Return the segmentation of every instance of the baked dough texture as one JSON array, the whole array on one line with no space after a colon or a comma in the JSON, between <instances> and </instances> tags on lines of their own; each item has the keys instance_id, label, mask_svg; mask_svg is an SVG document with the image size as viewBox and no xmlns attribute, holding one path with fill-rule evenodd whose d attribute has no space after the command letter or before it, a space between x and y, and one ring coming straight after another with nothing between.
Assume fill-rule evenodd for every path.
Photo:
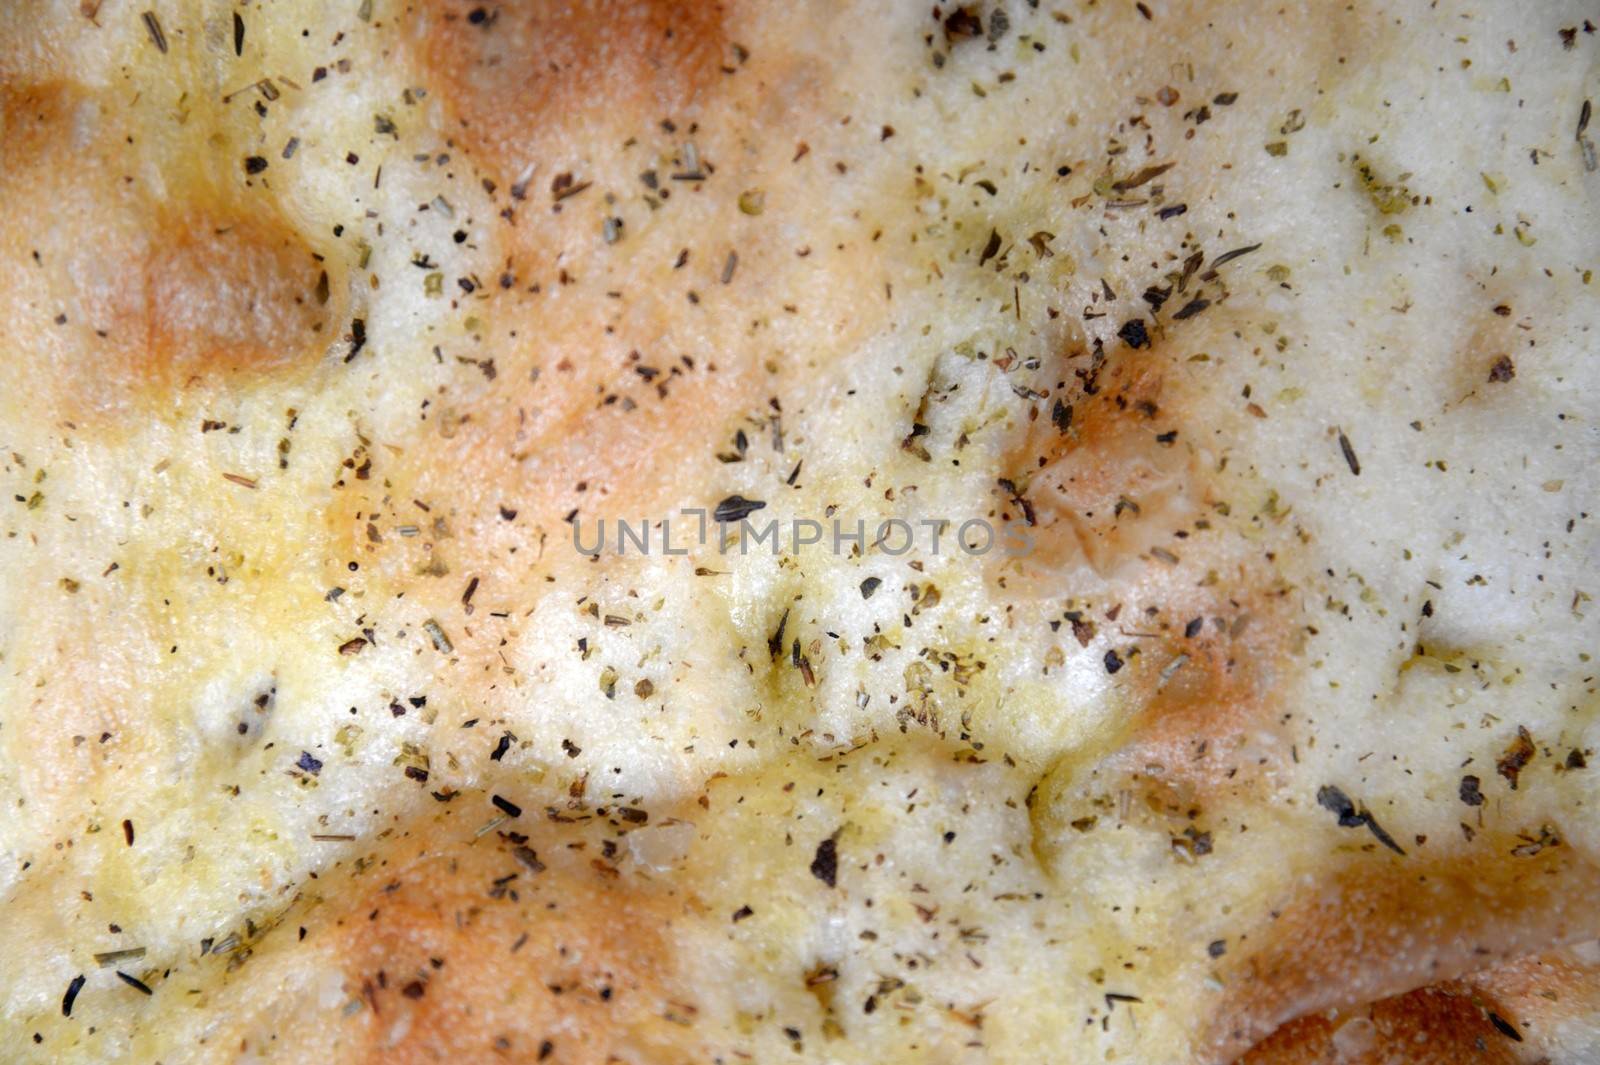
<instances>
[{"instance_id":1,"label":"baked dough texture","mask_svg":"<svg viewBox=\"0 0 1600 1065\"><path fill-rule=\"evenodd\" d=\"M1600 122L1600 10L1586 0L985 0L967 5L891 0L7 0L0 21L0 1057L21 1062L1090 1063L1579 1063L1600 1061L1600 536ZM661 524L724 503L757 519L865 522L865 541L725 551L719 538L582 554L599 521ZM978 518L1030 550L954 550L954 527ZM908 553L874 535L891 518L918 530Z\"/></svg>"}]
</instances>

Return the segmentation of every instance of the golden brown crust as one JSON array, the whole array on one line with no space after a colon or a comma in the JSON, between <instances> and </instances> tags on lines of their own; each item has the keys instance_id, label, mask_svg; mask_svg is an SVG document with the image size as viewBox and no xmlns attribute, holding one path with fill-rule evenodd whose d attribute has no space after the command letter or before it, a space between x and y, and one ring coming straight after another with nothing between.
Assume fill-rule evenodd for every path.
<instances>
[{"instance_id":1,"label":"golden brown crust","mask_svg":"<svg viewBox=\"0 0 1600 1065\"><path fill-rule=\"evenodd\" d=\"M1224 971L1237 991L1216 1034L1221 1056L1232 1055L1294 1017L1313 1017L1330 1008L1351 1009L1364 1000L1380 1000L1482 968L1495 967L1547 944L1586 941L1600 935L1600 919L1578 901L1593 892L1600 874L1586 858L1555 845L1506 864L1486 862L1478 853L1439 862L1398 861L1386 852L1351 859L1346 873L1319 881L1308 898L1273 907L1261 929L1246 935ZM1398 1025L1414 1006L1423 1017L1438 1003L1424 994L1422 1000L1396 1005ZM1517 838L1486 839L1487 846L1509 853L1523 844Z\"/></svg>"},{"instance_id":2,"label":"golden brown crust","mask_svg":"<svg viewBox=\"0 0 1600 1065\"><path fill-rule=\"evenodd\" d=\"M73 418L165 401L169 395L203 381L252 382L282 367L318 360L331 337L328 270L294 227L238 183L197 168L151 180L146 168L161 161L106 118L96 97L62 81L8 87L0 101L0 154L8 163L0 173L0 191L22 218L56 219L55 225L9 230L6 255L13 285L32 296L15 328L53 356L57 404Z\"/></svg>"},{"instance_id":3,"label":"golden brown crust","mask_svg":"<svg viewBox=\"0 0 1600 1065\"><path fill-rule=\"evenodd\" d=\"M740 63L727 34L724 3L683 3L661 0L614 5L585 0L543 5L520 3L477 4L460 0L428 0L408 23L425 72L439 85L458 125L461 138L502 183L527 182L520 172L548 155L552 145L579 128L599 132L617 120L652 114L668 123L698 103Z\"/></svg>"},{"instance_id":4,"label":"golden brown crust","mask_svg":"<svg viewBox=\"0 0 1600 1065\"><path fill-rule=\"evenodd\" d=\"M1570 1058L1541 1052L1532 1042L1546 1043L1563 1020L1581 1019L1594 1005L1597 973L1594 963L1568 950L1488 966L1463 979L1426 986L1362 1007L1308 1014L1282 1027L1239 1059L1243 1065L1272 1065L1276 1063L1347 1062L1356 1065L1486 1062L1562 1061Z\"/></svg>"},{"instance_id":5,"label":"golden brown crust","mask_svg":"<svg viewBox=\"0 0 1600 1065\"><path fill-rule=\"evenodd\" d=\"M666 940L680 901L658 897L647 887L617 886L615 871L602 860L572 862L573 870L539 868L561 842L536 839L518 845L499 840L382 864L384 882L340 914L322 916L350 988L357 988L370 1013L366 1060L437 1061L456 1054L505 1053L517 1058L550 1057L586 1064L615 1060L620 1051L666 1061L689 1052L682 1031L694 1005L673 1002L673 960Z\"/></svg>"},{"instance_id":6,"label":"golden brown crust","mask_svg":"<svg viewBox=\"0 0 1600 1065\"><path fill-rule=\"evenodd\" d=\"M1447 1063L1480 1062L1486 1065L1513 1065L1521 1060L1513 1041L1493 1023L1494 1005L1462 986L1424 987L1332 1019L1321 1014L1310 1014L1285 1026L1238 1059L1242 1065L1305 1065L1340 1062L1363 1065L1392 1062L1410 1065L1443 1065Z\"/></svg>"}]
</instances>

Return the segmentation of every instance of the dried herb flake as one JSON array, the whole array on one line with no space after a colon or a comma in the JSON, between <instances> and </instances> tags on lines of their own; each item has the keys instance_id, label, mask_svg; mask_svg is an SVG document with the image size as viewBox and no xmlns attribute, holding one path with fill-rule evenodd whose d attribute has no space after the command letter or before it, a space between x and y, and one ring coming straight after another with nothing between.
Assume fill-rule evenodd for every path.
<instances>
[{"instance_id":1,"label":"dried herb flake","mask_svg":"<svg viewBox=\"0 0 1600 1065\"><path fill-rule=\"evenodd\" d=\"M70 1017L76 999L86 982L86 976L79 973L69 984L62 1002L62 1010L63 1016Z\"/></svg>"},{"instance_id":2,"label":"dried herb flake","mask_svg":"<svg viewBox=\"0 0 1600 1065\"><path fill-rule=\"evenodd\" d=\"M747 499L735 493L721 500L715 507L714 518L718 523L727 524L741 521L750 514L767 506L765 501Z\"/></svg>"},{"instance_id":3,"label":"dried herb flake","mask_svg":"<svg viewBox=\"0 0 1600 1065\"><path fill-rule=\"evenodd\" d=\"M837 879L838 859L836 837L830 837L819 843L809 868L812 875L830 888L835 888Z\"/></svg>"}]
</instances>

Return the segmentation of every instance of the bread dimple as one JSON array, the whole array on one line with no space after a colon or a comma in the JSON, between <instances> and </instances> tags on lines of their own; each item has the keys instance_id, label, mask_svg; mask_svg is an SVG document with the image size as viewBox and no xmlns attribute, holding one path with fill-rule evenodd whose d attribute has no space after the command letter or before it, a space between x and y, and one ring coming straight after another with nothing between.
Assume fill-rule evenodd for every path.
<instances>
[{"instance_id":1,"label":"bread dimple","mask_svg":"<svg viewBox=\"0 0 1600 1065\"><path fill-rule=\"evenodd\" d=\"M671 951L674 927L691 905L682 894L618 875L611 858L580 830L547 822L524 834L511 825L477 837L461 822L468 809L491 808L484 793L471 792L443 813L433 810L397 828L388 843L330 867L278 923L231 957L200 962L217 969L220 978L204 1004L217 1016L203 1039L221 1050L284 1060L322 1048L348 1061L434 1061L454 1055L589 1062L695 1059L696 989L684 984ZM321 1025L285 1023L287 1017L312 1018L330 1008L349 1019L330 1045ZM262 987L277 988L267 999L256 998Z\"/></svg>"},{"instance_id":2,"label":"bread dimple","mask_svg":"<svg viewBox=\"0 0 1600 1065\"><path fill-rule=\"evenodd\" d=\"M1078 374L1082 380L1078 390L1067 389L1048 419L1040 418L1029 427L1029 435L1015 457L1016 474L1038 519L1042 544L1036 567L1044 573L1066 574L1085 562L1103 576L1114 577L1118 568L1136 566L1152 545L1170 553L1166 545L1174 530L1183 528L1200 515L1188 496L1196 490L1192 452L1163 392L1163 378L1170 370L1165 352L1119 351L1108 358L1104 353L1079 350L1074 359L1064 359L1061 375Z\"/></svg>"},{"instance_id":3,"label":"bread dimple","mask_svg":"<svg viewBox=\"0 0 1600 1065\"><path fill-rule=\"evenodd\" d=\"M545 859L528 843L481 845L430 853L408 868L390 869L383 885L358 901L327 930L342 941L336 947L348 984L367 1000L372 1060L428 1060L460 1051L536 1056L546 1044L559 1048L561 1061L604 1062L623 1052L667 1051L678 1044L672 1012L692 1014L698 1007L682 1000L691 990L675 984L669 938L677 900L654 897L646 885L621 885L582 857L558 854L561 840L533 838ZM539 869L544 859L561 864L551 869Z\"/></svg>"},{"instance_id":4,"label":"bread dimple","mask_svg":"<svg viewBox=\"0 0 1600 1065\"><path fill-rule=\"evenodd\" d=\"M315 364L332 338L329 324L338 283L298 229L281 217L270 195L256 195L235 180L214 180L204 169L172 167L159 147L146 152L142 139L122 132L105 98L61 82L8 90L5 98L3 193L21 210L49 223L9 232L9 266L19 290L30 297L17 324L58 371L48 383L64 411L79 416L156 406L199 384L248 385L289 367Z\"/></svg>"},{"instance_id":5,"label":"bread dimple","mask_svg":"<svg viewBox=\"0 0 1600 1065\"><path fill-rule=\"evenodd\" d=\"M409 23L426 74L437 79L459 135L479 160L507 185L518 180L523 168L547 157L550 147L580 128L598 132L618 122L669 121L703 102L739 61L728 32L729 14L725 3L681 4L666 0L610 5L586 1L547 5L429 0Z\"/></svg>"},{"instance_id":6,"label":"bread dimple","mask_svg":"<svg viewBox=\"0 0 1600 1065\"><path fill-rule=\"evenodd\" d=\"M1466 848L1430 862L1399 862L1387 851L1351 856L1323 882L1285 888L1284 896L1231 953L1223 971L1232 973L1236 997L1214 1032L1219 1052L1236 1053L1287 1020L1332 1008L1344 1009L1515 959L1550 943L1561 944L1591 940L1599 927L1585 907L1572 903L1594 887L1596 871L1589 858L1556 846L1502 864ZM1483 847L1508 854L1523 841L1504 837L1478 840Z\"/></svg>"},{"instance_id":7,"label":"bread dimple","mask_svg":"<svg viewBox=\"0 0 1600 1065\"><path fill-rule=\"evenodd\" d=\"M1579 1060L1593 1049L1594 952L1592 943L1486 967L1466 978L1440 982L1362 1006L1309 1014L1283 1027L1239 1059L1247 1065L1315 1061L1438 1063L1466 1061L1536 1061Z\"/></svg>"},{"instance_id":8,"label":"bread dimple","mask_svg":"<svg viewBox=\"0 0 1600 1065\"><path fill-rule=\"evenodd\" d=\"M1343 1062L1353 1063L1403 1062L1409 1065L1439 1065L1467 1061L1512 1065L1522 1060L1514 1043L1489 1019L1494 1003L1457 986L1426 987L1361 1008L1328 1016L1313 1013L1283 1027L1238 1059L1244 1065L1269 1065L1280 1063Z\"/></svg>"}]
</instances>

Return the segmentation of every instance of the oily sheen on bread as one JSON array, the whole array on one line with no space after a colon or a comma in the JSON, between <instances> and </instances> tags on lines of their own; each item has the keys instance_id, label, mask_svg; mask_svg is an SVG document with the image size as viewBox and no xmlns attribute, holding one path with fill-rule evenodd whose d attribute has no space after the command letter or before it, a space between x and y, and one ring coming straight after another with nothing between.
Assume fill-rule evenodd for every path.
<instances>
[{"instance_id":1,"label":"oily sheen on bread","mask_svg":"<svg viewBox=\"0 0 1600 1065\"><path fill-rule=\"evenodd\" d=\"M0 7L0 997L7 1062L681 1062L1578 1063L1600 1061L1600 638L1600 280L1597 9L1581 0L812 2L617 0L13 0Z\"/></svg>"}]
</instances>

